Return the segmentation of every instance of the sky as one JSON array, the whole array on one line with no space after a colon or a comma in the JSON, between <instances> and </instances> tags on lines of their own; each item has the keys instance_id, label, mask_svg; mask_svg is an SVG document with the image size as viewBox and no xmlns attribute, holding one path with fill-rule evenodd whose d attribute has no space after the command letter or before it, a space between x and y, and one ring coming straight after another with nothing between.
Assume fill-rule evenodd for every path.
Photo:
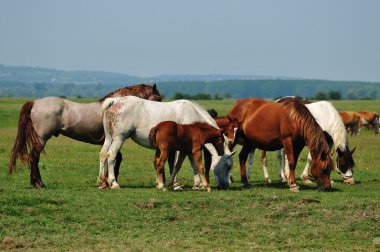
<instances>
[{"instance_id":1,"label":"sky","mask_svg":"<svg viewBox=\"0 0 380 252\"><path fill-rule=\"evenodd\" d=\"M106 71L146 77L164 74L211 74L262 75L292 77L314 79L380 81L380 0L261 0L194 0L190 1L170 0L101 1L97 0L0 0L0 64L14 66L46 67L62 70L83 70Z\"/></svg>"}]
</instances>

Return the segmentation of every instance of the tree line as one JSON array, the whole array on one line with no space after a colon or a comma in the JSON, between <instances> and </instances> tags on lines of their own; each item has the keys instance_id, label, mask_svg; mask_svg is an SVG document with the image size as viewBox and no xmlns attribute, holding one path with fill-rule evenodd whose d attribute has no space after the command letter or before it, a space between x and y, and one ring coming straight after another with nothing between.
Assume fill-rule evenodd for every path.
<instances>
[{"instance_id":1,"label":"tree line","mask_svg":"<svg viewBox=\"0 0 380 252\"><path fill-rule=\"evenodd\" d=\"M358 82L330 81L318 80L224 80L207 82L197 81L182 81L158 82L157 86L161 94L167 98L180 99L206 100L213 99L234 99L248 97L255 97L272 99L276 97L291 96L297 96L310 99L325 100L335 100L346 99L350 100L367 99L380 99L380 83ZM125 86L133 85L133 83L119 83L110 85L102 84L76 84L66 83L58 84L13 82L0 80L0 97L25 97L36 98L50 96L59 96L71 98L81 97L96 98L100 98L112 91Z\"/></svg>"}]
</instances>

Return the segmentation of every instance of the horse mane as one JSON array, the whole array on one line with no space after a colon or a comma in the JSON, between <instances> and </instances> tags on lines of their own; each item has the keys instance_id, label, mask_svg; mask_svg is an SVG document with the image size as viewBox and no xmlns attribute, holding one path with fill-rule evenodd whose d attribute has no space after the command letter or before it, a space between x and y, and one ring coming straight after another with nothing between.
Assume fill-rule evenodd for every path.
<instances>
[{"instance_id":1,"label":"horse mane","mask_svg":"<svg viewBox=\"0 0 380 252\"><path fill-rule=\"evenodd\" d=\"M280 102L282 103L290 101L298 101L304 105L307 104L311 103L310 102L300 99L295 96L287 96L280 98L275 101L276 102Z\"/></svg>"},{"instance_id":2,"label":"horse mane","mask_svg":"<svg viewBox=\"0 0 380 252\"><path fill-rule=\"evenodd\" d=\"M103 97L104 98L99 99L98 102L103 102L106 98L110 98L114 97L131 95L138 96L142 91L145 92L149 89L153 87L152 86L145 84L138 84L136 85L123 87L111 92Z\"/></svg>"},{"instance_id":3,"label":"horse mane","mask_svg":"<svg viewBox=\"0 0 380 252\"><path fill-rule=\"evenodd\" d=\"M217 129L213 126L207 123L203 122L194 122L190 124L186 124L188 125L197 127L203 131L209 130L213 130Z\"/></svg>"},{"instance_id":4,"label":"horse mane","mask_svg":"<svg viewBox=\"0 0 380 252\"><path fill-rule=\"evenodd\" d=\"M329 153L329 148L322 129L320 127L311 113L304 104L302 104L299 100L293 99L279 104L289 109L289 116L300 128L307 144L312 154L314 149L318 153L322 153L324 150L326 154Z\"/></svg>"},{"instance_id":5,"label":"horse mane","mask_svg":"<svg viewBox=\"0 0 380 252\"><path fill-rule=\"evenodd\" d=\"M329 128L329 132L327 132L331 137L334 143L335 147L340 149L343 153L345 151L348 146L348 141L347 132L344 124L338 112L330 102L326 101L321 101L316 103L319 103L324 104L334 116L334 117L331 121L330 127Z\"/></svg>"},{"instance_id":6,"label":"horse mane","mask_svg":"<svg viewBox=\"0 0 380 252\"><path fill-rule=\"evenodd\" d=\"M175 102L182 102L191 104L194 109L201 115L206 123L211 125L212 126L217 129L219 129L219 128L216 123L216 122L210 115L206 110L199 105L192 101L186 100L178 100Z\"/></svg>"}]
</instances>

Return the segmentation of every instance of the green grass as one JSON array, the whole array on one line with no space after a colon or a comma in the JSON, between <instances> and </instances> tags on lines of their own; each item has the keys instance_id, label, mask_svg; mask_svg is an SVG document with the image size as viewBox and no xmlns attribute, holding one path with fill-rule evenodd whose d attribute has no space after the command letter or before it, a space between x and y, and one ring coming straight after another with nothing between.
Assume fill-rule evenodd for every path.
<instances>
[{"instance_id":1,"label":"green grass","mask_svg":"<svg viewBox=\"0 0 380 252\"><path fill-rule=\"evenodd\" d=\"M96 183L100 146L89 145L63 137L53 137L46 146L46 155L41 158L40 165L42 177L47 187L43 190L33 190L29 184L29 171L21 165L19 171L10 177L6 175L10 152L16 133L18 115L24 99L0 99L0 250L7 249L89 251L93 250L152 251L162 250L179 251L269 251L280 250L313 251L378 251L380 247L373 239L380 237L380 189L379 162L380 136L375 136L372 131L363 130L361 135L349 138L350 147L357 147L354 157L357 165L355 171L356 185L346 186L334 171L334 191L327 193L318 192L315 185L305 185L299 180L300 193L291 193L287 186L277 181L277 164L275 153L268 153L268 165L273 183L267 185L263 183L263 175L257 152L251 181L253 189L243 189L239 181L234 182L228 191L191 191L192 177L189 162L185 162L179 176L180 183L186 185L184 192L159 191L155 189L155 175L152 163L153 150L145 149L127 140L122 150L124 159L119 180L122 190L98 190ZM339 110L380 110L380 101L343 101L334 103ZM202 106L216 109L220 115L226 114L234 101L199 101ZM299 175L306 161L306 151L301 157L296 171ZM239 178L237 154L232 176ZM211 177L211 184L216 185Z\"/></svg>"}]
</instances>

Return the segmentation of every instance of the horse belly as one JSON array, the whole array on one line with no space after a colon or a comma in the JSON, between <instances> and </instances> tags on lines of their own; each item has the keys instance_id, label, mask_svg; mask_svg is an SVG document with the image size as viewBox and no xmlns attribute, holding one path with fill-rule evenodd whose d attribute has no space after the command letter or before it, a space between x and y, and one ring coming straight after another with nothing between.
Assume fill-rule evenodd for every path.
<instances>
[{"instance_id":1,"label":"horse belly","mask_svg":"<svg viewBox=\"0 0 380 252\"><path fill-rule=\"evenodd\" d=\"M281 136L278 134L271 135L264 132L260 134L256 132L254 133L256 134L246 135L246 139L256 148L257 148L269 151L274 151L283 148L282 139L281 141Z\"/></svg>"},{"instance_id":2,"label":"horse belly","mask_svg":"<svg viewBox=\"0 0 380 252\"><path fill-rule=\"evenodd\" d=\"M153 149L153 146L151 146L149 138L149 131L144 129L142 130L136 129L130 136L130 137L134 142L143 147Z\"/></svg>"},{"instance_id":3,"label":"horse belly","mask_svg":"<svg viewBox=\"0 0 380 252\"><path fill-rule=\"evenodd\" d=\"M63 128L59 133L63 135L82 142L93 144L102 145L104 141L104 131L103 127L95 127L91 128L85 127L77 127L79 126L75 127Z\"/></svg>"}]
</instances>

